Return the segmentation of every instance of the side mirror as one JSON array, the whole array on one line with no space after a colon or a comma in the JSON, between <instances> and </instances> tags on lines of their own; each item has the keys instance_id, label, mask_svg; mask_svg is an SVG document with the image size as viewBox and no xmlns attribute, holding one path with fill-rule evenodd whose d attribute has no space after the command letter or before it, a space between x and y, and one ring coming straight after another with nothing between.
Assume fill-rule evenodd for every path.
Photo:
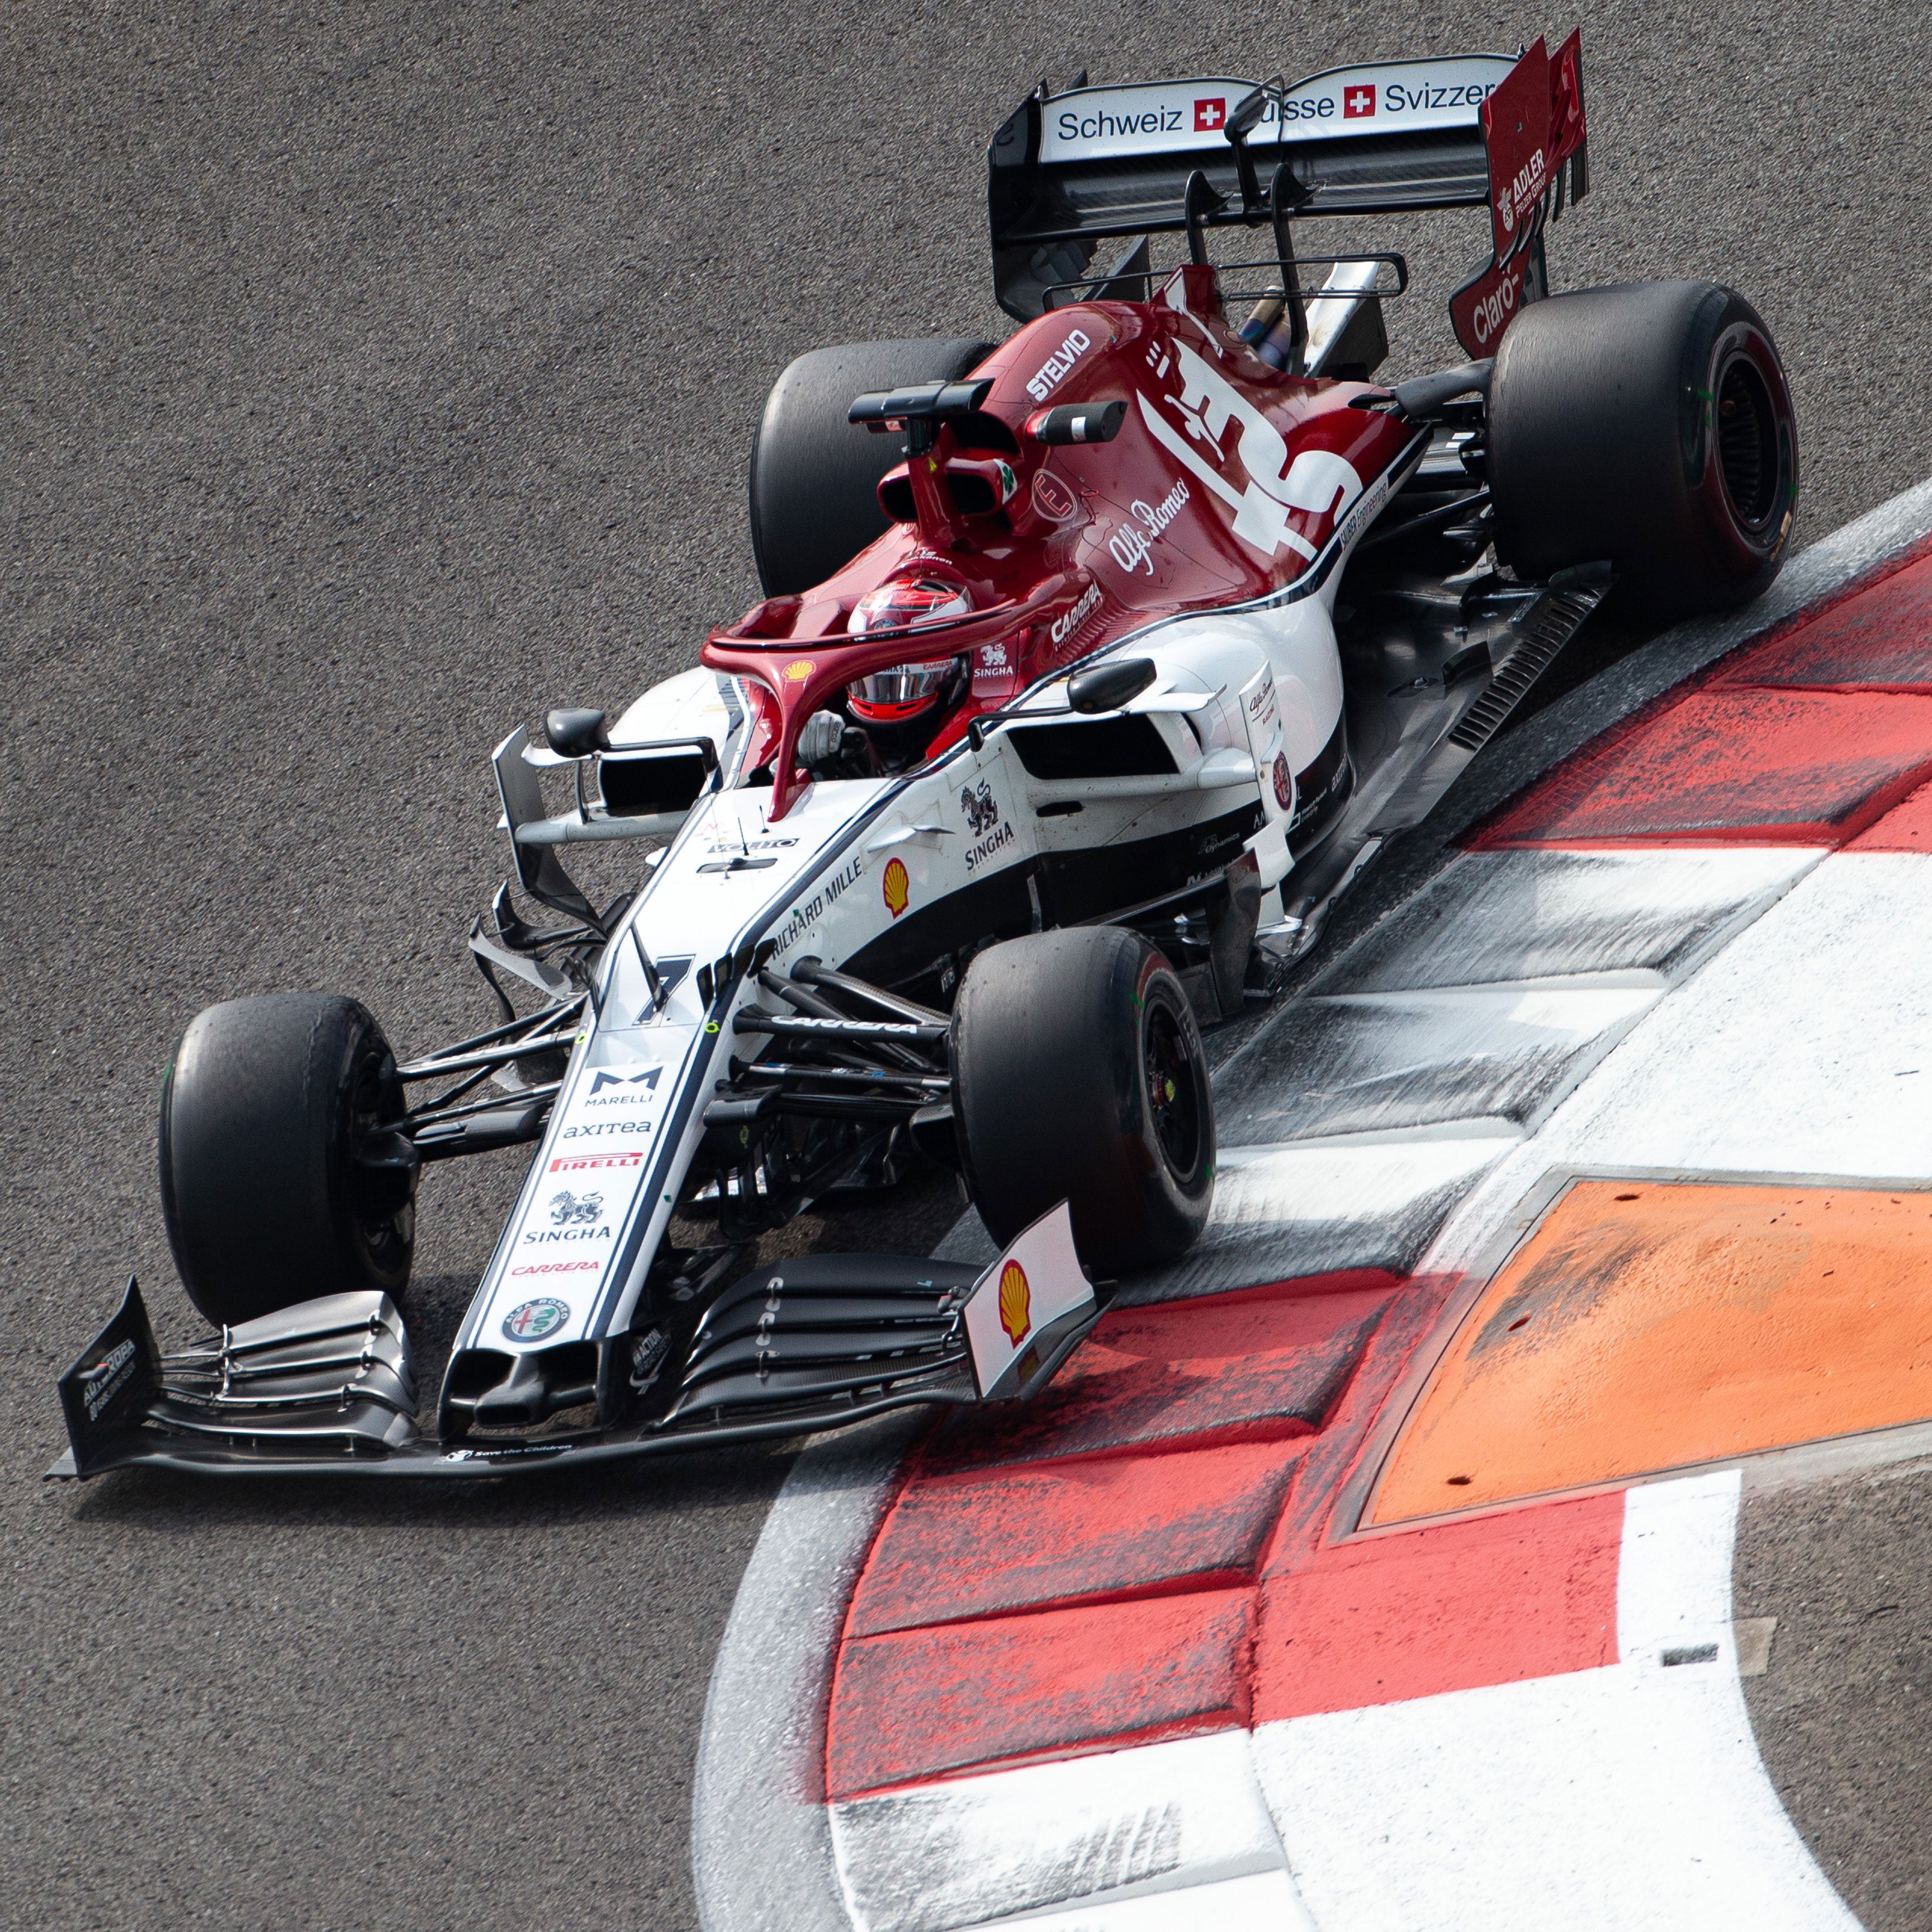
<instances>
[{"instance_id":1,"label":"side mirror","mask_svg":"<svg viewBox=\"0 0 1932 1932\"><path fill-rule=\"evenodd\" d=\"M546 714L544 733L550 748L561 758L578 760L610 748L610 739L605 727L605 713L601 710L553 709Z\"/></svg>"},{"instance_id":2,"label":"side mirror","mask_svg":"<svg viewBox=\"0 0 1932 1932\"><path fill-rule=\"evenodd\" d=\"M1126 404L1118 398L1083 404L1069 404L1036 412L1024 424L1025 433L1035 442L1049 446L1109 442L1118 435L1126 418Z\"/></svg>"},{"instance_id":3,"label":"side mirror","mask_svg":"<svg viewBox=\"0 0 1932 1932\"><path fill-rule=\"evenodd\" d=\"M1155 680L1157 670L1152 659L1143 658L1101 663L1075 674L1068 682L1067 696L1070 709L1078 713L1097 714L1120 709L1149 687Z\"/></svg>"}]
</instances>

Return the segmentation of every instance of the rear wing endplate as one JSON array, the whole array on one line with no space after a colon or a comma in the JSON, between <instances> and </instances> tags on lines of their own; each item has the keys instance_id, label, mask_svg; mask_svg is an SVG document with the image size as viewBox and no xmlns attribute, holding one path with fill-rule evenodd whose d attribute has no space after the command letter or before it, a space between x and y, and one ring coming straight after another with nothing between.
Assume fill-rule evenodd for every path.
<instances>
[{"instance_id":1,"label":"rear wing endplate","mask_svg":"<svg viewBox=\"0 0 1932 1932\"><path fill-rule=\"evenodd\" d=\"M1055 96L1042 86L1019 105L989 146L989 211L997 295L1003 309L1024 321L1043 313L1048 290L1086 274L1104 238L1270 223L1289 216L1356 215L1490 204L1493 184L1482 110L1519 64L1520 56L1477 55L1339 68L1293 84L1209 77L1120 86L1082 86ZM1575 36L1563 50L1574 71ZM1576 152L1581 149L1579 82Z\"/></svg>"}]
</instances>

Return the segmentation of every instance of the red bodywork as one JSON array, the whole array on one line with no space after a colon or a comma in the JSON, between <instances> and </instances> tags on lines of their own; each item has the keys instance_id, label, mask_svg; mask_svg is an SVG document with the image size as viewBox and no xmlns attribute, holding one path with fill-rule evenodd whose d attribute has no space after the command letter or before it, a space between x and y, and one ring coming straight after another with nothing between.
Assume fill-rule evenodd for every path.
<instances>
[{"instance_id":1,"label":"red bodywork","mask_svg":"<svg viewBox=\"0 0 1932 1932\"><path fill-rule=\"evenodd\" d=\"M794 748L802 723L856 676L897 664L971 654L970 694L937 731L932 752L955 743L974 717L1010 703L1034 682L1156 616L1246 602L1285 586L1310 567L1354 498L1337 488L1312 508L1282 502L1283 479L1304 452L1330 452L1370 488L1412 440L1413 429L1385 415L1348 406L1368 386L1288 376L1255 356L1222 313L1212 268L1186 265L1149 302L1090 302L1054 311L1022 328L974 372L994 382L982 412L1004 430L941 424L932 451L886 476L881 495L910 488L917 522L899 524L824 584L801 596L771 598L707 640L703 662L748 680L759 716L745 770L772 770L772 819L782 818L809 778L796 768ZM975 606L972 615L940 624L849 637L846 622L861 596L888 579L929 573L962 582ZM1031 440L1024 427L1044 406L1113 399L1127 402L1126 424L1112 442L1046 446ZM1207 365L1266 426L1182 405L1190 364ZM943 482L946 472L964 472L1004 503L981 514L960 514ZM1191 467L1160 437L1150 415L1196 457ZM1010 438L1011 448L983 446L992 437Z\"/></svg>"},{"instance_id":2,"label":"red bodywork","mask_svg":"<svg viewBox=\"0 0 1932 1932\"><path fill-rule=\"evenodd\" d=\"M971 654L970 693L938 729L928 754L956 742L973 718L1006 704L1040 679L1156 616L1248 602L1283 587L1307 570L1361 490L1372 489L1410 442L1412 430L1395 417L1348 406L1368 386L1284 374L1254 353L1226 320L1211 266L1189 263L1147 303L1091 302L1051 312L1023 327L974 373L994 380L978 425L940 427L934 447L880 484L882 500L916 512L812 592L769 600L708 639L702 662L748 680L758 716L746 770L772 772L772 818L782 818L809 777L795 766L796 739L803 722L856 677L898 664ZM1494 244L1492 260L1450 298L1451 321L1471 356L1489 356L1522 300L1544 222L1559 210L1558 173L1574 158L1573 193L1583 193L1585 124L1579 33L1551 55L1538 38L1481 107ZM972 599L972 615L942 623L849 636L847 622L860 596L890 578L929 574L958 581ZM1025 426L1044 406L1114 399L1129 404L1126 424L1115 441L1048 447L1029 437ZM1218 400L1186 406L1189 358L1212 370ZM944 482L950 473L997 507L962 514ZM1341 458L1353 474L1300 463L1312 452Z\"/></svg>"}]
</instances>

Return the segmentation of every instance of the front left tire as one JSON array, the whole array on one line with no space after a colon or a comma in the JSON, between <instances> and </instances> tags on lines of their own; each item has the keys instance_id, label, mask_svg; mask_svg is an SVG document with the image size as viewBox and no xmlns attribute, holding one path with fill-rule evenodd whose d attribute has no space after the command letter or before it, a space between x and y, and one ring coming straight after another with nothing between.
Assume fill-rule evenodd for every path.
<instances>
[{"instance_id":1,"label":"front left tire","mask_svg":"<svg viewBox=\"0 0 1932 1932\"><path fill-rule=\"evenodd\" d=\"M397 1126L406 1108L394 1059L377 1023L358 1002L340 996L300 992L238 1000L208 1008L189 1024L164 1075L160 1125L160 1186L169 1239L184 1288L208 1321L231 1326L324 1294L370 1288L398 1295L409 1280L415 1234L415 1166Z\"/></svg>"}]
</instances>

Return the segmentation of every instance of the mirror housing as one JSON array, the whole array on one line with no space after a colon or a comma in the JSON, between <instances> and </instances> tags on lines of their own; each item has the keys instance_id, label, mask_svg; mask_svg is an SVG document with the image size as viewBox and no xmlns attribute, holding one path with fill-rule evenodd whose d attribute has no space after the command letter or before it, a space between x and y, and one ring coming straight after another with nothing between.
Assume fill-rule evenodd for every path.
<instances>
[{"instance_id":1,"label":"mirror housing","mask_svg":"<svg viewBox=\"0 0 1932 1932\"><path fill-rule=\"evenodd\" d=\"M1118 710L1148 688L1155 680L1157 669L1151 658L1138 658L1102 663L1074 674L1067 683L1067 700L1070 710L1090 716Z\"/></svg>"},{"instance_id":2,"label":"mirror housing","mask_svg":"<svg viewBox=\"0 0 1932 1932\"><path fill-rule=\"evenodd\" d=\"M580 759L610 748L610 739L605 727L605 713L601 710L560 708L548 710L544 720L544 736L550 748L560 757L568 759Z\"/></svg>"}]
</instances>

